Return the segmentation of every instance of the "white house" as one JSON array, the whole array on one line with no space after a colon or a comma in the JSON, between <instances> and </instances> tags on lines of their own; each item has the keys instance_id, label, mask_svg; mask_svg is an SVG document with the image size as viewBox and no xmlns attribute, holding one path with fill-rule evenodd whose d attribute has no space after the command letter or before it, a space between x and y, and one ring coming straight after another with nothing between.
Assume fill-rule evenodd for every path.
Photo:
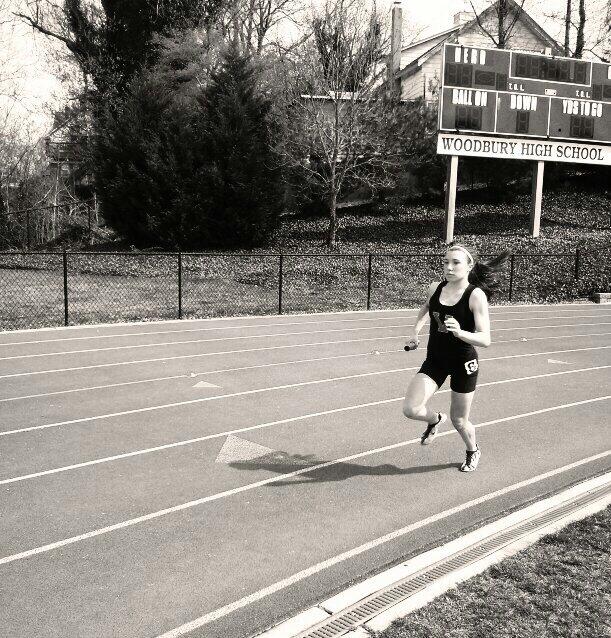
<instances>
[{"instance_id":1,"label":"white house","mask_svg":"<svg viewBox=\"0 0 611 638\"><path fill-rule=\"evenodd\" d=\"M445 42L457 43L471 47L480 47L495 48L494 43L483 31L472 11L461 11L454 16L454 25L450 28L404 47L399 47L396 42L391 43L391 55L390 66L394 71L393 76L394 80L393 91L403 99L412 100L421 97L428 101L435 98L435 92L440 79L443 46ZM563 55L563 48L531 17L513 0L508 0L509 14L506 18L506 24L511 24L517 14L517 19L507 41L505 48L543 53L546 49L554 55ZM498 30L497 1L479 14L479 19L486 30L495 36ZM392 37L396 38L400 32L401 10L398 2L393 9L393 22Z\"/></svg>"}]
</instances>

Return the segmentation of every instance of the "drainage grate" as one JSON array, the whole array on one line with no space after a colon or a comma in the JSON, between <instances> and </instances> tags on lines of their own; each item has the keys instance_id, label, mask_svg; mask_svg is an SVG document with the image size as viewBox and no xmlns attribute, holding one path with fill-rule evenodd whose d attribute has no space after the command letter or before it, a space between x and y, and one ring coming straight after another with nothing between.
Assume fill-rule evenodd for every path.
<instances>
[{"instance_id":1,"label":"drainage grate","mask_svg":"<svg viewBox=\"0 0 611 638\"><path fill-rule=\"evenodd\" d=\"M440 578L458 569L465 567L474 562L533 531L562 518L606 496L611 494L611 484L607 484L562 505L548 512L517 524L510 528L442 560L369 597L344 610L333 615L311 628L299 634L294 638L337 638L356 628L387 609L408 598Z\"/></svg>"}]
</instances>

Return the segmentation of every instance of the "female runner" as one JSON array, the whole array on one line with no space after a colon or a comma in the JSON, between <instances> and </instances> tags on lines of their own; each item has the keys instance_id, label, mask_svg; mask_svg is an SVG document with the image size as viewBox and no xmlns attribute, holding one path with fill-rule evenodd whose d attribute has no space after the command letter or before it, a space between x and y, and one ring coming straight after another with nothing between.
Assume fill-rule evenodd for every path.
<instances>
[{"instance_id":1,"label":"female runner","mask_svg":"<svg viewBox=\"0 0 611 638\"><path fill-rule=\"evenodd\" d=\"M466 458L459 470L465 472L476 471L481 455L476 439L475 429L469 418L479 369L477 352L474 346L488 347L491 342L488 300L498 284L497 275L508 258L507 252L488 262L478 261L476 253L460 244L453 244L448 249L444 258L444 281L430 283L427 300L418 313L411 337L405 349L414 349L419 343L418 335L425 323L427 314L430 318L430 331L426 359L408 387L402 411L406 417L428 423L421 437L421 444L426 445L432 442L437 434L438 428L447 418L446 414L430 410L426 403L442 385L449 374L451 393L450 419L466 445Z\"/></svg>"}]
</instances>

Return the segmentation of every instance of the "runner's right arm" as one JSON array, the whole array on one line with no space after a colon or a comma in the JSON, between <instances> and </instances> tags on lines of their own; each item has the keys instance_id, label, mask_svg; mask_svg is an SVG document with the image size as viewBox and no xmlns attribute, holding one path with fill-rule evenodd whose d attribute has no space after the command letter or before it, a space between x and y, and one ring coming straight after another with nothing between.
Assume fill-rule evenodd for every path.
<instances>
[{"instance_id":1,"label":"runner's right arm","mask_svg":"<svg viewBox=\"0 0 611 638\"><path fill-rule=\"evenodd\" d=\"M428 317L429 301L439 282L432 282L429 286L426 302L421 307L417 316L412 333L407 343L413 342L417 344L419 340L418 336L420 331L425 324Z\"/></svg>"}]
</instances>

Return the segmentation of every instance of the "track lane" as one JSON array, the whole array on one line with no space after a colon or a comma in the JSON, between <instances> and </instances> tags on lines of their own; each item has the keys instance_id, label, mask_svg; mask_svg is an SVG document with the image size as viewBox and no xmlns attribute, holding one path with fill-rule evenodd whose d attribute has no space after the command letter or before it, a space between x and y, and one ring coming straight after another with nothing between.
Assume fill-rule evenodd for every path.
<instances>
[{"instance_id":1,"label":"track lane","mask_svg":"<svg viewBox=\"0 0 611 638\"><path fill-rule=\"evenodd\" d=\"M252 478L243 471L249 464L238 464L236 471L214 461L227 437L217 436L195 443L64 472L2 485L9 515L0 531L5 551L17 552L27 538L32 538L31 546L49 542L43 535L51 532L51 538L82 534L93 528L115 524L123 518L132 518L194 499L242 488ZM254 472L253 481L263 480L288 466L289 472L322 459L339 458L403 441L405 434L418 437L421 427L404 419L401 414L401 399L389 403L291 421L245 433L241 436L254 443L283 453L280 459L274 458ZM501 418L506 414L518 414L556 406L560 395L564 404L600 396L601 383L609 374L609 367L531 379L509 380L505 383L480 386L481 406L473 411L474 422L484 422ZM498 406L490 399L500 392L503 396L503 413L499 414ZM441 410L448 404L448 391L435 399ZM69 518L56 516L58 511L73 513ZM587 434L599 442L603 433L597 435Z\"/></svg>"},{"instance_id":2,"label":"track lane","mask_svg":"<svg viewBox=\"0 0 611 638\"><path fill-rule=\"evenodd\" d=\"M104 388L81 395L78 403L68 395L54 395L38 397L10 404L0 402L0 411L10 410L10 422L0 426L0 437L3 432L31 428L40 428L44 425L82 419L108 418L103 416L151 411L151 409L171 409L190 404L206 403L216 396L231 399L239 397L241 392L248 393L289 385L312 384L322 380L362 374L386 374L389 369L408 371L420 365L425 355L424 348L406 355L402 350L390 356L369 356L353 358L331 358L289 366L274 366L208 374L203 378L184 376L166 380L158 384L140 386L137 393L132 385ZM497 343L479 354L482 362L503 357L517 358L521 355L537 353L542 343L521 342ZM552 357L559 357L572 350L595 354L598 347L603 351L608 348L607 339L603 338L601 345L591 346L562 347L561 343L553 343L550 349L542 351ZM214 387L195 388L195 384L202 381ZM70 410L75 415L73 419L62 419Z\"/></svg>"},{"instance_id":3,"label":"track lane","mask_svg":"<svg viewBox=\"0 0 611 638\"><path fill-rule=\"evenodd\" d=\"M130 335L146 335L191 333L199 331L242 329L247 326L260 327L266 326L271 327L315 323L367 322L367 321L403 319L413 317L417 314L418 308L413 309L379 310L352 312L278 315L250 316L222 318L171 320L148 322L140 322L82 325L8 331L0 332L0 346L50 342L75 341L115 338ZM538 314L544 316L554 315L567 316L589 312L596 313L607 313L608 309L604 306L592 304L558 304L554 305L533 305L489 306L492 317Z\"/></svg>"},{"instance_id":4,"label":"track lane","mask_svg":"<svg viewBox=\"0 0 611 638\"><path fill-rule=\"evenodd\" d=\"M383 355L403 352L404 336L397 338L356 340L326 344L291 352L291 348L234 352L232 361L224 361L224 354L214 355L204 354L175 359L171 357L142 363L136 361L129 365L119 362L115 365L58 370L47 373L34 371L1 377L0 400L45 393L78 391L82 388L98 388L105 385L114 387L123 383L142 383L201 375L236 371L243 367L252 369L306 362L310 360L324 360L368 356L375 349ZM532 344L558 341L563 340L572 343L574 339L584 340L583 345L594 345L593 340L611 336L611 329L593 324L572 329L566 328L555 330L553 335L536 332L525 337L523 331L513 335L502 332L494 333L493 347L503 344L515 343L526 338ZM422 335L421 351L426 348L427 335ZM260 361L263 353L266 360Z\"/></svg>"},{"instance_id":5,"label":"track lane","mask_svg":"<svg viewBox=\"0 0 611 638\"><path fill-rule=\"evenodd\" d=\"M36 628L45 627L44 636L78 635L78 627L89 627L92 635L149 636L210 612L278 580L398 528L520 480L583 458L584 452L601 445L594 435L601 430L607 406L602 410L579 407L553 412L555 437L546 439L546 454L533 455L530 464L511 464L512 458L532 451L531 432L541 433L540 420L511 421L481 429L480 438L487 455L477 480L456 473L462 447L454 433L440 438L433 447L424 451L417 445L323 469L308 480L302 477L283 485L276 482L254 492L239 494L229 500L219 501L85 541L58 550L0 566L10 595L7 606L12 637L37 635ZM573 431L575 420L587 414L587 435L568 448L560 442ZM30 606L27 618L15 613L24 594ZM402 539L401 553L413 551L410 537ZM255 462L241 470L249 474L260 471ZM283 561L262 560L266 556L283 556ZM210 633L208 626L202 635L209 637L228 635ZM238 638L240 624L234 619L235 634ZM125 605L127 591L135 594ZM422 498L426 494L434 494L436 498Z\"/></svg>"},{"instance_id":6,"label":"track lane","mask_svg":"<svg viewBox=\"0 0 611 638\"><path fill-rule=\"evenodd\" d=\"M72 551L78 544L24 560L0 566L0 574L9 574L8 584L15 583L16 588L8 606L0 612L0 624L12 627L15 619L19 625L15 637L80 635L85 627L89 635L123 635L127 638L157 635L214 609L209 601L219 593L216 610L231 600L240 600L247 588L252 593L269 584L268 576L279 577L277 571L267 573L267 567L279 567L275 560L267 561L263 557L279 552L283 559L280 570L296 568L316 558L311 551L299 556L292 546L270 535L275 523L302 521L305 506L306 526L296 529L306 546L304 531L312 532L311 539L326 539L330 528L339 531L339 537L331 540L341 546L348 541L353 530L339 528L334 515L348 503L362 513L371 511L372 505L388 518L387 508L393 508L410 494L434 494L456 484L455 468L462 454L459 438L455 434L442 437L425 465L418 444L379 454L379 460L369 458L351 461L314 472L314 480L296 477L293 485L270 485L204 505L212 514L205 519L177 514L177 527L145 522L146 530L136 531L137 526L85 541L77 551ZM176 450L149 455L146 463L129 459L94 468L85 468L53 476L55 491L40 488L50 480L50 476L23 482L28 489L15 499L13 524L16 530L22 523L31 534L62 530L62 510L72 511L72 525L94 520L102 512L112 521L117 512L129 512L172 494L179 495L192 483L208 488L216 475L202 472L202 463L211 456L203 451L212 448L212 442L182 447L189 452L173 455ZM488 465L477 473L479 486L508 481L507 463L520 459L519 474L549 467L588 449L604 449L608 408L601 403L578 408L566 418L555 412L530 420L500 423L481 430L480 439L485 446ZM246 433L245 438L277 448L280 443L290 451L300 443L320 452L320 457L329 458L336 446L364 444L370 440L395 440L397 424L405 422L397 409L398 404L372 407L361 421L331 414L326 418L328 434L320 435L320 425L303 428L303 421ZM78 424L62 429L60 437L52 438L40 432L18 435L20 448L11 450L12 459L22 461L37 448L48 447L50 460L74 453L101 452L105 445L138 444L152 435L161 441L185 428L201 431L202 422L190 421L176 428L175 420L161 419L156 424L148 420L126 426L122 423L86 429ZM281 601L296 601L297 606L321 594L321 587L331 589L410 552L439 537L470 524L473 518L456 515L444 525L431 526L420 535L416 533L384 549L341 564L338 570L328 569L318 575L281 592ZM208 638L240 638L289 611L270 596L204 626L198 635ZM256 422L256 418L275 413L277 417L296 407L314 407L321 401L320 393L299 392L274 405L271 392L272 405L260 405L261 400L236 401L235 412L218 411L218 420ZM521 408L525 397L539 404L551 397L562 401L569 391L581 396L579 383L572 383L572 374L567 374L562 382L549 389L537 381L521 382L527 390L511 398ZM482 383L491 371L499 375L515 372L525 362L526 371L559 369L545 360L545 354L524 359L509 359L488 363L482 373ZM216 469L231 470L218 484L222 487L233 481L240 485L256 476L275 478L278 467L267 467L255 464ZM482 387L473 410L479 421L486 415L475 411L485 407L496 414L506 403L507 394L502 385ZM245 543L238 533L248 533L249 544L243 562L215 551L227 541L221 531L231 525L235 523L229 536L238 548ZM590 365L609 361L606 349L593 356L593 351L566 353L562 367L577 367L583 358ZM475 519L497 514L511 504L523 502L532 492L522 490L511 499L492 503L478 510ZM363 387L359 384L356 388L335 387L336 400L357 399L368 392L379 397L380 387ZM561 476L566 484L609 466L608 460L599 460ZM234 357L251 357L250 365L279 351L216 355L216 365L225 364ZM561 348L557 342L567 337L566 351L584 345L581 337L576 347L571 335L555 335L554 348L549 348L550 341L536 342L550 350ZM229 376L236 386L257 380L252 371L233 371ZM405 362L405 353L391 353L376 358L375 365L386 365L394 358ZM575 423L580 423L585 418L587 435L573 444ZM584 338L588 346L600 344L607 335ZM541 491L558 488L559 482L550 480L540 487ZM608 381L608 374L592 384L600 391ZM360 517L361 534L366 533L370 519ZM87 498L105 508L82 508ZM265 565L264 578L256 582L251 577ZM244 580L240 570L251 564L253 572ZM327 372L337 369L336 363L319 364ZM79 489L75 483L75 476L88 476ZM40 520L39 526L23 524L28 517ZM323 515L320 521L315 520L315 511L321 504ZM129 463L129 470L108 471L125 463ZM163 468L149 461L164 456ZM511 342L513 350L525 348L521 343ZM278 376L273 372L270 376L256 375L270 381ZM332 546L313 549L333 553ZM400 395L410 375L409 371L401 384ZM398 453L413 448L415 456ZM334 439L340 422L343 434ZM479 351L482 358L491 353L489 349ZM234 501L227 510L216 507ZM416 510L410 507L405 515L416 515ZM447 394L441 394L438 401L447 401ZM61 438L75 427L68 440ZM410 492L405 491L405 480L409 480ZM120 367L108 373L111 380ZM171 528L181 533L165 535ZM530 336L527 348L536 344ZM247 498L248 493L257 494L255 499ZM524 334L517 327L513 335ZM365 356L366 365L371 365L370 357ZM13 569L19 562L23 571ZM509 466L509 473L515 473L516 468ZM261 532L258 544L254 534ZM212 424L204 422L204 430ZM336 352L345 352L342 345ZM389 497L380 501L380 494ZM493 398L487 402L488 391ZM433 484L439 487L427 491Z\"/></svg>"}]
</instances>

